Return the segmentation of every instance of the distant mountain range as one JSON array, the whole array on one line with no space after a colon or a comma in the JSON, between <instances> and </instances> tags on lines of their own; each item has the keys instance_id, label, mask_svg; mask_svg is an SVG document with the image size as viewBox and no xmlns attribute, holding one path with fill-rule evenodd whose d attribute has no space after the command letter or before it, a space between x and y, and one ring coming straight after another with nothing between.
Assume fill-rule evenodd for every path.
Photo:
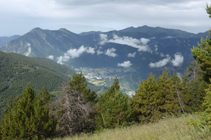
<instances>
[{"instance_id":1,"label":"distant mountain range","mask_svg":"<svg viewBox=\"0 0 211 140\"><path fill-rule=\"evenodd\" d=\"M161 28L162 27L154 27L143 26L138 28L130 27L119 31L99 32L85 32L80 34L76 34L63 28L58 30L45 30L38 28L34 29L22 36L9 42L0 48L0 51L16 53L32 57L43 57L51 59L58 63L66 65L73 68L87 67L94 68L105 68L132 69L132 73L122 73L116 76L125 77L123 81L136 83L133 88L137 88L139 82L147 78L150 72L153 72L155 76L160 75L164 70L168 71L171 76L174 73L179 73L184 74L191 61L194 61L191 50L200 41L201 37L205 37L209 35L208 32L196 34L186 32L181 30Z\"/></svg>"},{"instance_id":2,"label":"distant mountain range","mask_svg":"<svg viewBox=\"0 0 211 140\"><path fill-rule=\"evenodd\" d=\"M13 40L19 38L17 37L21 37L18 35L13 35L15 36L7 37L0 37L0 48L7 43Z\"/></svg>"}]
</instances>

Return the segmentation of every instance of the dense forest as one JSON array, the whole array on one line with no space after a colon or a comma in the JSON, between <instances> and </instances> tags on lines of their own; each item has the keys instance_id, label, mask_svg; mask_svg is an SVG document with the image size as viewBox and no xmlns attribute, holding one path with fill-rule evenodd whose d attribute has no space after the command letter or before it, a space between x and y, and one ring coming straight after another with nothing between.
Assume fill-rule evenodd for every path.
<instances>
[{"instance_id":1,"label":"dense forest","mask_svg":"<svg viewBox=\"0 0 211 140\"><path fill-rule=\"evenodd\" d=\"M61 84L65 77L69 78L70 80L70 77L75 71L71 69L66 66L63 66L56 63L51 60L43 58L30 58L17 54L11 53L7 54L7 53L0 52L0 106L0 119L4 109L10 98L14 98L19 95L20 96L22 92L25 88L27 84L29 84L34 87L35 91L40 92L43 87L47 87L49 91L57 91L58 86Z\"/></svg>"},{"instance_id":2,"label":"dense forest","mask_svg":"<svg viewBox=\"0 0 211 140\"><path fill-rule=\"evenodd\" d=\"M82 73L74 74L70 79L62 79L60 75L67 71L63 68L52 69L55 67L44 69L45 62L38 58L34 59L27 59L23 61L18 61L19 55L14 54L14 58L10 57L1 57L8 54L3 53L0 55L1 65L3 73L0 77L3 83L0 89L3 93L1 96L1 105L9 100L8 105L5 110L0 126L0 135L1 139L40 139L57 137L72 136L81 133L92 133L106 129L128 126L136 123L141 124L156 122L170 115L179 116L186 113L193 113L197 112L203 116L200 120L190 120L189 124L203 129L206 124L210 128L211 118L210 120L211 98L211 85L210 81L211 75L211 57L210 53L211 45L211 39L207 37L206 39L202 39L200 44L192 49L192 53L195 60L190 65L185 76L179 78L175 75L169 77L166 71L155 80L152 73L148 78L140 83L135 95L130 98L126 95L122 94L117 76L109 89L103 94L99 96L94 92L87 88L87 82ZM52 94L47 90L52 90L59 85L59 92L54 100L52 100ZM211 7L207 6L207 13L211 16ZM10 92L15 93L9 97L18 97L9 99L8 98ZM47 89L38 85L43 85L47 83ZM34 64L41 60L42 65ZM20 87L28 85L25 90ZM10 87L13 81L17 83ZM27 65L24 61L30 61ZM59 83L51 83L56 80ZM23 90L22 96L19 96ZM34 90L32 87L36 87ZM7 65L7 67L2 66Z\"/></svg>"}]
</instances>

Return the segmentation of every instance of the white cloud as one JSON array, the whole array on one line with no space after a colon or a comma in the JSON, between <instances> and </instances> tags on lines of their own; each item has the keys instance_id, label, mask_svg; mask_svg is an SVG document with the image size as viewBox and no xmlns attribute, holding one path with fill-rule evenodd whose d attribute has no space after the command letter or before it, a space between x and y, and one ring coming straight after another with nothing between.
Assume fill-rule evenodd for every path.
<instances>
[{"instance_id":1,"label":"white cloud","mask_svg":"<svg viewBox=\"0 0 211 140\"><path fill-rule=\"evenodd\" d=\"M138 39L134 38L125 36L121 37L118 36L114 34L113 37L114 38L109 40L108 41L107 36L106 34L100 34L100 39L101 39L99 43L100 45L104 45L104 44L109 42L111 43L115 43L125 45L127 45L138 49L138 51L150 51L150 50L147 45L147 43L151 40L149 39L144 38Z\"/></svg>"},{"instance_id":2,"label":"white cloud","mask_svg":"<svg viewBox=\"0 0 211 140\"><path fill-rule=\"evenodd\" d=\"M108 42L120 44L127 45L138 49L138 51L149 51L149 49L147 45L146 44L151 40L144 38L138 39L130 37L125 36L121 37L118 36L114 34L113 37L114 38L107 41Z\"/></svg>"},{"instance_id":3,"label":"white cloud","mask_svg":"<svg viewBox=\"0 0 211 140\"><path fill-rule=\"evenodd\" d=\"M116 49L112 48L111 49L107 49L105 53L107 55L112 57L116 57L118 55L115 53Z\"/></svg>"},{"instance_id":4,"label":"white cloud","mask_svg":"<svg viewBox=\"0 0 211 140\"><path fill-rule=\"evenodd\" d=\"M97 55L103 54L103 52L99 50L97 50Z\"/></svg>"},{"instance_id":5,"label":"white cloud","mask_svg":"<svg viewBox=\"0 0 211 140\"><path fill-rule=\"evenodd\" d=\"M95 53L95 49L91 47L88 47L86 50L87 54L88 53L94 54Z\"/></svg>"},{"instance_id":6,"label":"white cloud","mask_svg":"<svg viewBox=\"0 0 211 140\"><path fill-rule=\"evenodd\" d=\"M170 57L166 57L168 58L165 58L157 62L153 63L152 62L148 65L152 68L157 68L165 66L170 60Z\"/></svg>"},{"instance_id":7,"label":"white cloud","mask_svg":"<svg viewBox=\"0 0 211 140\"><path fill-rule=\"evenodd\" d=\"M27 43L28 49L28 51L23 55L28 56L31 54L31 46L30 48L31 44L29 43Z\"/></svg>"},{"instance_id":8,"label":"white cloud","mask_svg":"<svg viewBox=\"0 0 211 140\"><path fill-rule=\"evenodd\" d=\"M156 45L154 45L155 49L155 53L158 49L158 46Z\"/></svg>"},{"instance_id":9,"label":"white cloud","mask_svg":"<svg viewBox=\"0 0 211 140\"><path fill-rule=\"evenodd\" d=\"M129 52L128 57L135 57L136 53L136 52L132 53L130 53Z\"/></svg>"},{"instance_id":10,"label":"white cloud","mask_svg":"<svg viewBox=\"0 0 211 140\"><path fill-rule=\"evenodd\" d=\"M93 54L95 53L94 48L90 47L86 48L88 47L84 47L83 45L78 49L69 49L66 53L65 52L63 56L57 57L57 61L58 59L57 63L63 64L63 61L67 61L71 58L77 58L78 57L85 52Z\"/></svg>"},{"instance_id":11,"label":"white cloud","mask_svg":"<svg viewBox=\"0 0 211 140\"><path fill-rule=\"evenodd\" d=\"M72 58L76 58L80 56L80 55L86 51L86 48L83 46L81 46L78 50L76 49L70 49L63 55L65 56L69 57L68 56Z\"/></svg>"},{"instance_id":12,"label":"white cloud","mask_svg":"<svg viewBox=\"0 0 211 140\"><path fill-rule=\"evenodd\" d=\"M143 43L145 46L150 40L151 39L142 38L141 37L140 42Z\"/></svg>"},{"instance_id":13,"label":"white cloud","mask_svg":"<svg viewBox=\"0 0 211 140\"><path fill-rule=\"evenodd\" d=\"M54 59L54 56L52 55L48 55L50 56L46 57L52 60Z\"/></svg>"},{"instance_id":14,"label":"white cloud","mask_svg":"<svg viewBox=\"0 0 211 140\"><path fill-rule=\"evenodd\" d=\"M163 38L169 39L173 38L175 38L171 36L167 36Z\"/></svg>"},{"instance_id":15,"label":"white cloud","mask_svg":"<svg viewBox=\"0 0 211 140\"><path fill-rule=\"evenodd\" d=\"M131 61L125 61L122 63L118 63L118 66L126 68L131 66L133 64L129 62Z\"/></svg>"},{"instance_id":16,"label":"white cloud","mask_svg":"<svg viewBox=\"0 0 211 140\"><path fill-rule=\"evenodd\" d=\"M184 60L184 57L180 54L182 53L177 53L173 56L176 58L171 61L174 67L175 66L181 66Z\"/></svg>"},{"instance_id":17,"label":"white cloud","mask_svg":"<svg viewBox=\"0 0 211 140\"><path fill-rule=\"evenodd\" d=\"M160 53L161 58L162 57L166 57L165 56L163 53Z\"/></svg>"},{"instance_id":18,"label":"white cloud","mask_svg":"<svg viewBox=\"0 0 211 140\"><path fill-rule=\"evenodd\" d=\"M107 35L105 34L100 34L100 38L101 40L99 44L102 45L104 45L107 41Z\"/></svg>"}]
</instances>

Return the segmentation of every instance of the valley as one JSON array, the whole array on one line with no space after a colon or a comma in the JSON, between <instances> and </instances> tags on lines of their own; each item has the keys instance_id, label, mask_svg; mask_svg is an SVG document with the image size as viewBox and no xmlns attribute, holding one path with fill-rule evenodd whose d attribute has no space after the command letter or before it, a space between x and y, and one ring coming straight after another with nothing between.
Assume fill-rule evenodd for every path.
<instances>
[{"instance_id":1,"label":"valley","mask_svg":"<svg viewBox=\"0 0 211 140\"><path fill-rule=\"evenodd\" d=\"M77 115L84 114L88 115L84 112L90 111L91 118L85 122L85 125L75 124L76 128L82 126L84 130L87 129L87 132L104 128L116 127L116 123L121 126L126 125L131 125L137 122L145 121L150 122L166 116L164 114L171 110L174 115L181 114L181 111L189 113L201 111L202 100L205 96L205 90L207 87L207 83L201 79L202 77L201 70L194 60L191 50L200 41L201 37L206 36L208 32L197 34L190 33L180 30L143 26L135 28L131 27L119 31L99 32L89 32L80 34L76 34L63 28L58 30L44 30L40 28L36 28L21 36L8 42L0 48L0 119L2 119L7 104L12 105L11 100L18 96L21 97L20 101L26 97L24 94L30 95L33 87L35 95L44 96L41 98L35 98L40 105L44 106L48 101L52 114L55 110L56 117L61 117L55 120L60 120L61 126L63 127L61 122L66 119L59 115L66 111L72 111L74 117L76 112L85 111ZM196 80L192 78L191 71L187 76L187 70L191 64L197 77L201 77ZM117 122L111 122L111 126L104 125L115 118ZM70 122L80 122L76 116L75 120ZM92 116L92 109L94 110L95 116ZM119 118L123 113L124 119ZM180 82L182 77L185 82ZM69 109L64 109L67 104ZM76 132L82 132L79 130L73 130ZM24 92L24 90L27 84L27 88ZM178 105L178 99L181 100Z\"/></svg>"},{"instance_id":2,"label":"valley","mask_svg":"<svg viewBox=\"0 0 211 140\"><path fill-rule=\"evenodd\" d=\"M170 76L176 73L180 73L181 75L185 75L186 71L190 64L194 59L190 50L202 39L200 38L210 34L207 32L196 34L190 33L180 30L157 27L142 26L137 28L131 27L117 31L116 30L105 32L87 32L79 34L76 34L66 29L62 28L58 30L46 30L39 28L35 28L22 36L18 36L12 40L5 40L6 44L1 47L0 50L7 53L11 52L20 54L37 59L40 63L44 63L38 58L47 58L65 66L75 69L76 72L82 72L89 83L100 87L101 92L110 87L115 77L118 77L123 93L129 95L134 94L138 87L140 82L147 79L151 72L156 78L161 75L166 69ZM46 63L45 61L44 65L47 65L52 68L52 63Z\"/></svg>"},{"instance_id":3,"label":"valley","mask_svg":"<svg viewBox=\"0 0 211 140\"><path fill-rule=\"evenodd\" d=\"M117 76L120 82L121 81L120 85L121 89L122 90L124 94L131 96L133 94L134 94L136 89L131 89L130 85L126 83L128 82L127 81L123 82L125 77L126 79L129 72L130 73L135 73L136 71L135 69L131 68L95 68L84 67L80 67L80 68L73 69L77 72L75 73L80 73L81 71L89 83L91 83L97 86L102 88L100 89L108 88L112 85L113 81ZM131 82L135 83L133 82L130 76ZM138 85L135 86L138 87Z\"/></svg>"}]
</instances>

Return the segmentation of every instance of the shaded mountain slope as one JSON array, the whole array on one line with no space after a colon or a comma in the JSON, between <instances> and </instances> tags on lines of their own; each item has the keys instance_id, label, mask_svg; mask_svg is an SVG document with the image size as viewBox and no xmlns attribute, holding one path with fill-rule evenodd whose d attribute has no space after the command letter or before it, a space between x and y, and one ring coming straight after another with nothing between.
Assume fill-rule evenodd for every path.
<instances>
[{"instance_id":1,"label":"shaded mountain slope","mask_svg":"<svg viewBox=\"0 0 211 140\"><path fill-rule=\"evenodd\" d=\"M11 53L5 53L0 51L0 80L1 78L0 85L0 117L1 115L3 110L9 99L21 95L27 84L29 84L34 88L37 93L44 87L48 87L47 88L50 92L58 90L58 88L64 80L65 76L65 74L70 75L72 75L75 71L65 66L60 65L53 61L45 58L31 58L17 54Z\"/></svg>"}]
</instances>

